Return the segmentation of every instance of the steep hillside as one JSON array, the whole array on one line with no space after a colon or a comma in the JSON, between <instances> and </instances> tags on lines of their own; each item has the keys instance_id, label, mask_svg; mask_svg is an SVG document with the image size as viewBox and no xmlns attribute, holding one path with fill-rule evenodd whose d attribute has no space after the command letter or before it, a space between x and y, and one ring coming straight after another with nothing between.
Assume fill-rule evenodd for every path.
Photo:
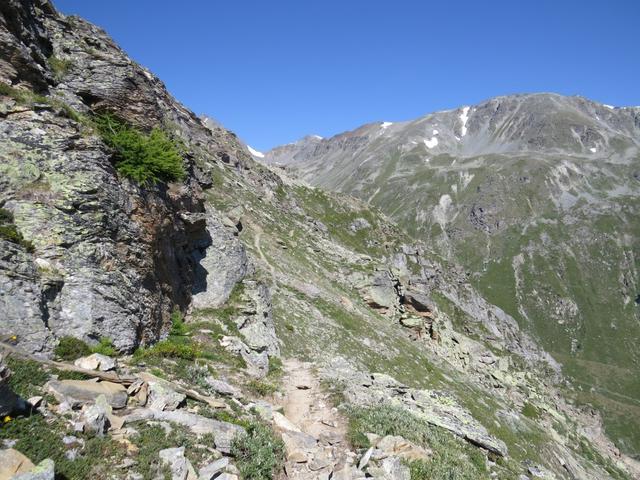
<instances>
[{"instance_id":1,"label":"steep hillside","mask_svg":"<svg viewBox=\"0 0 640 480\"><path fill-rule=\"evenodd\" d=\"M378 207L444 257L461 264L471 275L470 281L489 300L510 314L553 355L578 387L577 399L601 408L606 414L608 430L621 448L637 455L640 450L640 425L631 419L640 419L640 359L635 345L640 337L638 257L640 170L640 108L614 108L580 98L546 94L499 97L478 105L429 115L411 122L371 124L329 139L306 138L298 143L277 148L266 154L265 161L285 166L311 184L355 195Z\"/></svg>"},{"instance_id":2,"label":"steep hillside","mask_svg":"<svg viewBox=\"0 0 640 480\"><path fill-rule=\"evenodd\" d=\"M638 477L639 467L604 435L598 414L565 396L559 365L508 313L483 298L463 270L431 250L433 246L413 239L377 209L354 198L313 188L253 161L245 145L218 123L200 120L171 97L157 77L130 60L103 31L81 19L59 15L48 1L9 0L0 6L0 353L0 467L8 478L155 479L379 478L392 480L522 478L594 479Z\"/></svg>"}]
</instances>

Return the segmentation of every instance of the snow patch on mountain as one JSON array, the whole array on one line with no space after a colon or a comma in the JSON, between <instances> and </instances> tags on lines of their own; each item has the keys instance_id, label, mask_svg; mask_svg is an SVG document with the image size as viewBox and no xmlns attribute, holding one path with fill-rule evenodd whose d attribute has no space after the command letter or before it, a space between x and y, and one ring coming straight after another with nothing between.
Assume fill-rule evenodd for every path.
<instances>
[{"instance_id":1,"label":"snow patch on mountain","mask_svg":"<svg viewBox=\"0 0 640 480\"><path fill-rule=\"evenodd\" d=\"M250 153L254 156L260 158L264 158L265 155L263 153L252 148L251 146L247 145L247 148Z\"/></svg>"},{"instance_id":2,"label":"snow patch on mountain","mask_svg":"<svg viewBox=\"0 0 640 480\"><path fill-rule=\"evenodd\" d=\"M463 108L461 115L459 117L462 123L461 132L461 136L463 137L467 134L467 129L466 125L468 120L468 114L470 107L469 108L468 106Z\"/></svg>"},{"instance_id":3,"label":"snow patch on mountain","mask_svg":"<svg viewBox=\"0 0 640 480\"><path fill-rule=\"evenodd\" d=\"M434 136L429 140L425 139L423 140L426 147L430 149L433 148L438 145L438 139Z\"/></svg>"}]
</instances>

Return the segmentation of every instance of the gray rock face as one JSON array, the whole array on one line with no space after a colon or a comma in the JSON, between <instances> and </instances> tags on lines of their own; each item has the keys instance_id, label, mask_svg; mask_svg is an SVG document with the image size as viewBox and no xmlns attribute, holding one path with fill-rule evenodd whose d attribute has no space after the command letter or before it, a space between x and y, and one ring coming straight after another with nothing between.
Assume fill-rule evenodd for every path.
<instances>
[{"instance_id":1,"label":"gray rock face","mask_svg":"<svg viewBox=\"0 0 640 480\"><path fill-rule=\"evenodd\" d=\"M366 302L373 308L379 309L385 313L393 313L398 310L400 304L397 290L398 284L396 279L388 272L380 272L371 279L371 283L363 289L363 295Z\"/></svg>"},{"instance_id":2,"label":"gray rock face","mask_svg":"<svg viewBox=\"0 0 640 480\"><path fill-rule=\"evenodd\" d=\"M244 273L246 262L242 249L215 226L208 233L202 190L211 186L208 166L233 154L240 168L252 161L236 138L222 128L211 130L172 98L158 79L127 57L102 30L78 18L60 16L46 0L34 2L11 0L0 5L0 80L33 89L47 97L46 103L25 105L0 95L0 195L4 207L13 213L18 231L35 246L33 254L0 239L0 331L17 335L19 346L31 352L49 353L58 337L72 335L91 343L102 337L109 337L117 348L128 352L139 345L157 340L168 328L170 313L176 307L186 311L193 292L204 293L200 273L211 271L209 283L215 284L208 301L217 304L225 300L231 287ZM143 130L161 126L183 139L187 152L184 159L188 175L182 183L141 187L117 175L110 152L98 136L72 119L59 105L61 100L81 114L90 111L108 111ZM54 57L66 63L64 71L53 71L47 59ZM206 259L206 268L196 264ZM215 239L212 251L205 253Z\"/></svg>"},{"instance_id":3,"label":"gray rock face","mask_svg":"<svg viewBox=\"0 0 640 480\"><path fill-rule=\"evenodd\" d=\"M244 247L236 237L222 223L214 212L208 210L206 220L207 230L210 240L205 242L201 249L193 253L197 265L196 270L196 280L193 287L193 308L217 308L224 304L228 299L236 283L242 280L247 272L247 257Z\"/></svg>"}]
</instances>

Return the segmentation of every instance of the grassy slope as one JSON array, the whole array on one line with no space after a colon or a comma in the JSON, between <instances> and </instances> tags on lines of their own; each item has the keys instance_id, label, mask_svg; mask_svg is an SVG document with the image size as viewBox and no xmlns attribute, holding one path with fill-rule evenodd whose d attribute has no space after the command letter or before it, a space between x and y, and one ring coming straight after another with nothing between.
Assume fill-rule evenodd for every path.
<instances>
[{"instance_id":1,"label":"grassy slope","mask_svg":"<svg viewBox=\"0 0 640 480\"><path fill-rule=\"evenodd\" d=\"M345 277L352 272L373 273L383 257L410 239L387 222L376 210L350 200L300 186L279 186L272 199L253 188L238 188L230 171L221 170L215 174L215 185L209 194L209 201L223 211L242 204L245 209L244 228L240 237L256 258L264 257L275 270L274 315L278 337L283 341L283 354L319 362L339 355L367 370L386 373L411 386L446 390L454 394L460 403L488 428L489 432L507 443L514 465L524 460L544 462L543 447L553 439L544 426L523 418L518 426L499 416L497 412L509 410L509 406L498 397L469 382L467 378L436 359L417 343L410 340L401 327L368 308ZM366 218L373 228L365 234L351 232L347 226L357 217ZM308 215L323 222L329 230L327 239L310 228ZM433 299L445 316L449 305L444 297ZM456 317L457 322L472 326L472 320ZM312 296L306 288L310 284L320 292Z\"/></svg>"},{"instance_id":2,"label":"grassy slope","mask_svg":"<svg viewBox=\"0 0 640 480\"><path fill-rule=\"evenodd\" d=\"M359 179L371 177L366 163L353 178L354 185L341 185L343 191L355 190L359 197L371 200L415 235L429 238L433 246L473 272L472 282L490 302L499 306L517 319L522 327L533 333L556 359L564 364L566 373L574 379L577 400L594 405L604 413L607 432L623 450L633 455L640 453L640 359L634 340L640 337L639 307L633 302L639 282L634 263L640 254L637 242L632 241L640 235L637 196L623 195L636 189L629 167L612 163L596 166L577 163L579 169L560 172L561 159L489 158L455 162L447 155L432 157L427 165L422 159L427 153L422 146L389 163L372 182L362 185ZM474 205L483 207L490 234L469 222L469 212ZM434 209L444 194L452 199L444 226L434 220ZM567 318L567 311L554 312L560 299L571 299L578 306L578 316ZM516 255L522 255L524 261L516 281L513 262Z\"/></svg>"}]
</instances>

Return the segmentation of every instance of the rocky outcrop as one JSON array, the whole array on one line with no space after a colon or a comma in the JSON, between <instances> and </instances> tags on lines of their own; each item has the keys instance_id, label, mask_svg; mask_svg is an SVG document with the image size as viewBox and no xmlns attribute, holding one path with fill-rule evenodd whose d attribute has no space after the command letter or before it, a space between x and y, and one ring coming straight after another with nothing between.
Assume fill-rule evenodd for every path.
<instances>
[{"instance_id":1,"label":"rocky outcrop","mask_svg":"<svg viewBox=\"0 0 640 480\"><path fill-rule=\"evenodd\" d=\"M257 352L264 352L269 356L279 356L280 350L272 314L271 294L268 286L262 282L250 280L244 282L243 304L241 310L241 315L235 320L238 327L239 331L243 336L247 345L253 350Z\"/></svg>"},{"instance_id":2,"label":"rocky outcrop","mask_svg":"<svg viewBox=\"0 0 640 480\"><path fill-rule=\"evenodd\" d=\"M0 239L0 331L17 336L19 346L32 352L49 353L59 337L72 335L91 343L108 336L119 350L128 351L159 338L167 329L170 313L176 308L187 310L194 292L198 302L216 306L225 301L234 283L244 275L247 261L243 251L205 211L203 189L212 186L207 168L233 154L240 169L251 161L233 135L220 128L213 132L172 98L158 79L128 58L102 30L78 18L60 16L46 0L32 2L12 0L0 6L0 54L0 81L35 90L45 95L40 102L24 104L8 96L0 96L0 205L13 213L18 231L34 245L33 252ZM185 148L184 161L188 175L182 183L139 186L117 175L111 153L96 132L79 122L79 115L89 115L93 112L110 112L144 131L158 126L181 138Z\"/></svg>"},{"instance_id":3,"label":"rocky outcrop","mask_svg":"<svg viewBox=\"0 0 640 480\"><path fill-rule=\"evenodd\" d=\"M472 417L470 413L460 406L453 397L444 392L411 388L404 385L388 375L376 373L367 375L354 370L340 359L336 359L322 374L329 380L341 382L345 386L344 393L346 399L351 404L365 407L389 405L398 407L433 425L443 428L468 441L500 456L506 456L508 452L504 442L490 435L484 426Z\"/></svg>"},{"instance_id":4,"label":"rocky outcrop","mask_svg":"<svg viewBox=\"0 0 640 480\"><path fill-rule=\"evenodd\" d=\"M204 239L203 246L194 253L196 264L196 277L193 289L193 307L197 309L210 308L218 308L227 301L235 285L244 278L247 272L248 261L245 249L241 242L230 231L229 227L225 226L212 209L208 208L206 219L208 238Z\"/></svg>"}]
</instances>

